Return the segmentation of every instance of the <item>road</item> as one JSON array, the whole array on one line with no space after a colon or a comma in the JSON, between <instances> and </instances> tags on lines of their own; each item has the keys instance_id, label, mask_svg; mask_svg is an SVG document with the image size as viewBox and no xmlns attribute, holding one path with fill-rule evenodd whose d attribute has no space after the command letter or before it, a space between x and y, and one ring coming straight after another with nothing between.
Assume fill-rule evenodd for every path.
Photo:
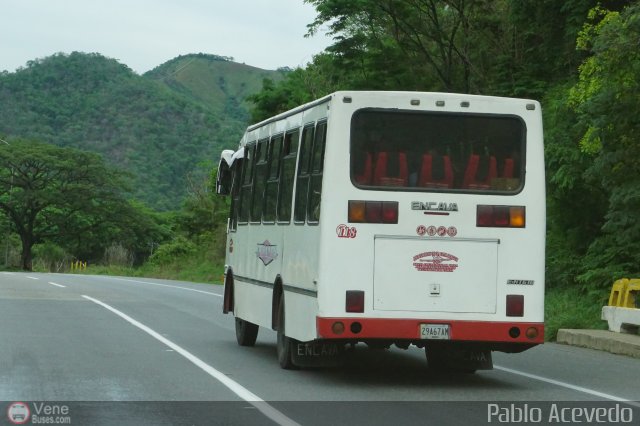
<instances>
[{"instance_id":1,"label":"road","mask_svg":"<svg viewBox=\"0 0 640 426\"><path fill-rule=\"evenodd\" d=\"M149 279L33 273L0 273L0 401L30 403L33 415L38 401L49 401L68 408L72 424L228 424L372 425L393 423L406 424L482 424L517 423L519 413L532 415L534 424L554 423L565 407L578 407L573 421L584 419L576 415L617 414L633 415L633 424L640 422L640 360L607 353L549 343L520 354L494 353L495 370L468 375L446 375L428 371L423 350L372 350L359 346L349 355L344 368L288 371L279 368L275 353L275 331L260 329L256 347L248 348L236 345L233 316L222 314L222 286ZM7 421L6 410L0 403L0 422ZM542 413L542 422L535 421L538 413Z\"/></svg>"}]
</instances>

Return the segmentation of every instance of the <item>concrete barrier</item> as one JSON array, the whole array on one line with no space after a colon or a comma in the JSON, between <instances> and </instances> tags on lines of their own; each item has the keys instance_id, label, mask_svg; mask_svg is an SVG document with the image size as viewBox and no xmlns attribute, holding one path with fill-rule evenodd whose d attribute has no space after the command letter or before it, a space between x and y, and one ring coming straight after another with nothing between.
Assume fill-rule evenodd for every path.
<instances>
[{"instance_id":1,"label":"concrete barrier","mask_svg":"<svg viewBox=\"0 0 640 426\"><path fill-rule=\"evenodd\" d=\"M609 326L609 330L620 333L637 334L640 327L640 309L637 308L640 301L640 279L628 279L624 278L618 280L613 283L608 306L603 306L601 318L607 321Z\"/></svg>"}]
</instances>

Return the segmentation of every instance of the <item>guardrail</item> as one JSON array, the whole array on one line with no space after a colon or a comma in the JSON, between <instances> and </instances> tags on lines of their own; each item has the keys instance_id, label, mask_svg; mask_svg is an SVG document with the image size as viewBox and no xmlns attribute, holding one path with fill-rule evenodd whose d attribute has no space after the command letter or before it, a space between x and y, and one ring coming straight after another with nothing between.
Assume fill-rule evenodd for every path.
<instances>
[{"instance_id":1,"label":"guardrail","mask_svg":"<svg viewBox=\"0 0 640 426\"><path fill-rule=\"evenodd\" d=\"M613 283L609 299L608 306L603 306L601 319L608 321L610 331L626 333L636 334L640 328L640 279L630 279L625 278L617 280Z\"/></svg>"},{"instance_id":2,"label":"guardrail","mask_svg":"<svg viewBox=\"0 0 640 426\"><path fill-rule=\"evenodd\" d=\"M87 262L77 261L73 261L72 263L71 261L71 266L70 268L72 272L77 271L81 271L86 270L87 266Z\"/></svg>"}]
</instances>

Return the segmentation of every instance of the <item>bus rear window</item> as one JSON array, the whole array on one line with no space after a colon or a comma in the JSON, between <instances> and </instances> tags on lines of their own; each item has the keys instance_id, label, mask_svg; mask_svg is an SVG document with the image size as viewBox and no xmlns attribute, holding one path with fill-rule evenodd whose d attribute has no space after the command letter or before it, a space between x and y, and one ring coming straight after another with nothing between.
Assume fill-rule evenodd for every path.
<instances>
[{"instance_id":1,"label":"bus rear window","mask_svg":"<svg viewBox=\"0 0 640 426\"><path fill-rule=\"evenodd\" d=\"M369 109L362 109L353 114L351 126L351 178L354 185L366 189L512 193L520 191L524 182L526 129L523 121L519 117L483 114L465 114Z\"/></svg>"}]
</instances>

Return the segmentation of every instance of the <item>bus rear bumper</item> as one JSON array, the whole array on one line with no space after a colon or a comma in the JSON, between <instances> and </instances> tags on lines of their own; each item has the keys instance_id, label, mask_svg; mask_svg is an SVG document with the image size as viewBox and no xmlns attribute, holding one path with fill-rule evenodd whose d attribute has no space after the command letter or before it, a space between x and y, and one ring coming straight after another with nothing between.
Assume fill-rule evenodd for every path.
<instances>
[{"instance_id":1,"label":"bus rear bumper","mask_svg":"<svg viewBox=\"0 0 640 426\"><path fill-rule=\"evenodd\" d=\"M544 342L544 323L538 322L508 322L441 320L415 319L361 318L316 317L317 333L319 339L341 339L363 341L374 339L408 340L413 341L428 341L432 339L423 335L425 327L445 325L448 332L444 335L438 336L438 340L477 342L482 342L540 344Z\"/></svg>"}]
</instances>

